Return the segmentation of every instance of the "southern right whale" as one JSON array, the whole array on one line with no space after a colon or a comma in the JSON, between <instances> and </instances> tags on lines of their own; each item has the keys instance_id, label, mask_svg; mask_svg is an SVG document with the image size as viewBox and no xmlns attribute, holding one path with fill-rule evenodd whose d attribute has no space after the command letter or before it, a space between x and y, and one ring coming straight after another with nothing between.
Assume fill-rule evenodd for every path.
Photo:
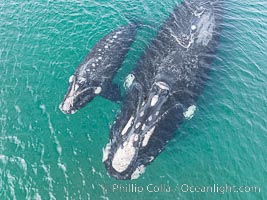
<instances>
[{"instance_id":1,"label":"southern right whale","mask_svg":"<svg viewBox=\"0 0 267 200\"><path fill-rule=\"evenodd\" d=\"M103 161L107 170L108 174L116 179L133 179L138 177L140 173L144 171L145 167L155 159L164 148L167 142L170 140L177 129L189 112L194 110L196 101L207 79L211 63L214 59L219 35L221 16L221 0L193 0L189 1L184 1L174 9L173 13L169 17L160 29L156 37L150 44L141 58L131 75L132 83L124 99L120 113L117 116L110 132L110 140L103 151Z\"/></svg>"},{"instance_id":2,"label":"southern right whale","mask_svg":"<svg viewBox=\"0 0 267 200\"><path fill-rule=\"evenodd\" d=\"M98 94L104 97L113 101L120 100L120 90L118 86L111 83L116 73L120 67L126 55L135 39L137 31L138 23L131 23L129 24L118 28L108 34L97 43L88 54L82 63L78 66L73 75L70 76L69 81L69 85L68 90L62 102L59 106L61 111L66 114L73 114L79 109L85 106L89 102L93 100Z\"/></svg>"}]
</instances>

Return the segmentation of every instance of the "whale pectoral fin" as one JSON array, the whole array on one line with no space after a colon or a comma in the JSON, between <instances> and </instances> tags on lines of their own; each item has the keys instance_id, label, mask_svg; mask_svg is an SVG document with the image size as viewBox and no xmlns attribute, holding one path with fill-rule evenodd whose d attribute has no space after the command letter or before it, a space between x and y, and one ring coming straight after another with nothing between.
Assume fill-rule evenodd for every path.
<instances>
[{"instance_id":1,"label":"whale pectoral fin","mask_svg":"<svg viewBox=\"0 0 267 200\"><path fill-rule=\"evenodd\" d=\"M122 101L122 97L120 89L120 87L116 84L111 83L106 87L105 88L101 94L101 96L111 101L115 102Z\"/></svg>"},{"instance_id":2,"label":"whale pectoral fin","mask_svg":"<svg viewBox=\"0 0 267 200\"><path fill-rule=\"evenodd\" d=\"M184 117L185 117L185 119L189 120L193 117L196 110L196 105L192 105L188 107L183 113Z\"/></svg>"}]
</instances>

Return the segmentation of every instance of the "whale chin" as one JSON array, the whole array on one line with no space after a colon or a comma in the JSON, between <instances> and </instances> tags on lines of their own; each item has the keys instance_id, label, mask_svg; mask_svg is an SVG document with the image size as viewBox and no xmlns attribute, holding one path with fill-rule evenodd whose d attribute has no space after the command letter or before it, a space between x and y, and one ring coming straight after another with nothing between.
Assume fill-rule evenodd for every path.
<instances>
[{"instance_id":1,"label":"whale chin","mask_svg":"<svg viewBox=\"0 0 267 200\"><path fill-rule=\"evenodd\" d=\"M107 170L108 175L118 180L129 180L138 178L145 170L145 166L142 162L142 158L139 154L138 156L139 148L140 147L135 147L134 140L137 139L133 136L128 143L117 148L115 151L110 151L114 149L110 147L116 145L115 143L111 144L111 142L107 144L106 148L103 151L103 161Z\"/></svg>"},{"instance_id":2,"label":"whale chin","mask_svg":"<svg viewBox=\"0 0 267 200\"><path fill-rule=\"evenodd\" d=\"M59 109L60 109L62 113L67 114L74 114L78 111L75 109L71 109L70 106L71 105L69 105L64 102L59 105Z\"/></svg>"}]
</instances>

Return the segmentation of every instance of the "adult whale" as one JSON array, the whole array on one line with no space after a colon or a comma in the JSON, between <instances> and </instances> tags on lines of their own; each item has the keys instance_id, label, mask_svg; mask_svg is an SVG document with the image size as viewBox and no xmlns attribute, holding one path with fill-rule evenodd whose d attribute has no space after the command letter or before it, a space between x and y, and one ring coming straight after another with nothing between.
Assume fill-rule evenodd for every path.
<instances>
[{"instance_id":1,"label":"adult whale","mask_svg":"<svg viewBox=\"0 0 267 200\"><path fill-rule=\"evenodd\" d=\"M209 0L193 0L191 1L183 1L180 6L175 7L174 11L162 26L159 31L156 37L150 44L138 63L130 77L134 79L127 93L122 105L121 111L116 118L110 134L110 141L103 151L103 161L109 175L117 179L133 179L138 177L140 173L144 171L145 167L154 160L157 155L163 150L166 144L171 138L186 115L195 109L195 103L200 93L207 78L211 62L215 56L215 52L218 40L221 17L221 2Z\"/></svg>"},{"instance_id":2,"label":"adult whale","mask_svg":"<svg viewBox=\"0 0 267 200\"><path fill-rule=\"evenodd\" d=\"M81 64L80 63L75 72L69 79L69 85L67 93L59 107L62 112L66 114L73 114L79 109L85 106L89 102L93 100L97 95L100 95L111 100L116 101L120 99L120 91L118 86L111 83L116 73L120 67L130 47L134 41L136 36L137 30L137 23L131 23L127 25L120 27L115 30L111 32L99 41L92 49Z\"/></svg>"}]
</instances>

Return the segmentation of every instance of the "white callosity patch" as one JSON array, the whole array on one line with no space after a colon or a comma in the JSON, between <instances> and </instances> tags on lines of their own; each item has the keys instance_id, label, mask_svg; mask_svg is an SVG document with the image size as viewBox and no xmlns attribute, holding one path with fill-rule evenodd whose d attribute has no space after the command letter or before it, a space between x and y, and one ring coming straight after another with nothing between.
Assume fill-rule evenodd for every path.
<instances>
[{"instance_id":1,"label":"white callosity patch","mask_svg":"<svg viewBox=\"0 0 267 200\"><path fill-rule=\"evenodd\" d=\"M143 165L140 166L139 165L133 173L132 172L131 179L135 179L139 178L140 175L145 172L145 166Z\"/></svg>"},{"instance_id":2,"label":"white callosity patch","mask_svg":"<svg viewBox=\"0 0 267 200\"><path fill-rule=\"evenodd\" d=\"M137 134L135 134L134 139L134 141L138 141L139 137Z\"/></svg>"},{"instance_id":3,"label":"white callosity patch","mask_svg":"<svg viewBox=\"0 0 267 200\"><path fill-rule=\"evenodd\" d=\"M126 78L124 84L123 84L125 89L128 89L132 84L135 78L136 77L132 74L129 74Z\"/></svg>"},{"instance_id":4,"label":"white callosity patch","mask_svg":"<svg viewBox=\"0 0 267 200\"><path fill-rule=\"evenodd\" d=\"M71 77L70 75L69 82L70 83L74 81L74 75L72 75Z\"/></svg>"},{"instance_id":5,"label":"white callosity patch","mask_svg":"<svg viewBox=\"0 0 267 200\"><path fill-rule=\"evenodd\" d=\"M163 90L169 90L169 86L164 82L160 82L162 81L154 83L160 88Z\"/></svg>"},{"instance_id":6,"label":"white callosity patch","mask_svg":"<svg viewBox=\"0 0 267 200\"><path fill-rule=\"evenodd\" d=\"M201 17L199 21L197 26L198 26L197 40L196 41L197 43L201 43L202 45L206 46L212 38L212 35L215 28L215 22L214 15L212 13L208 12L207 13L205 12Z\"/></svg>"},{"instance_id":7,"label":"white callosity patch","mask_svg":"<svg viewBox=\"0 0 267 200\"><path fill-rule=\"evenodd\" d=\"M108 157L111 147L111 140L106 146L104 150L103 148L103 155L102 162L106 161Z\"/></svg>"},{"instance_id":8,"label":"white callosity patch","mask_svg":"<svg viewBox=\"0 0 267 200\"><path fill-rule=\"evenodd\" d=\"M87 79L83 77L79 77L78 80L79 83L83 83L86 82Z\"/></svg>"},{"instance_id":9,"label":"white callosity patch","mask_svg":"<svg viewBox=\"0 0 267 200\"><path fill-rule=\"evenodd\" d=\"M71 108L73 104L73 98L71 97L67 98L66 98L64 102L59 105L59 109L64 112L65 111L69 111Z\"/></svg>"},{"instance_id":10,"label":"white callosity patch","mask_svg":"<svg viewBox=\"0 0 267 200\"><path fill-rule=\"evenodd\" d=\"M143 147L146 146L150 138L154 131L155 127L154 125L154 127L150 128L146 134L144 136L144 140L143 138L142 145Z\"/></svg>"},{"instance_id":11,"label":"white callosity patch","mask_svg":"<svg viewBox=\"0 0 267 200\"><path fill-rule=\"evenodd\" d=\"M152 108L158 101L159 97L158 95L154 95L151 100L150 106L151 104Z\"/></svg>"},{"instance_id":12,"label":"white callosity patch","mask_svg":"<svg viewBox=\"0 0 267 200\"><path fill-rule=\"evenodd\" d=\"M154 157L152 155L149 160L149 162L153 161L154 159Z\"/></svg>"},{"instance_id":13,"label":"white callosity patch","mask_svg":"<svg viewBox=\"0 0 267 200\"><path fill-rule=\"evenodd\" d=\"M62 112L66 112L66 111L68 112L73 106L74 98L75 90L75 86L73 86L77 84L74 84L76 83L72 84L71 89L68 95L64 101L65 102L62 102L59 106L59 107ZM71 82L74 81L74 76L71 76L70 79L72 79ZM75 112L74 110L73 113Z\"/></svg>"},{"instance_id":14,"label":"white callosity patch","mask_svg":"<svg viewBox=\"0 0 267 200\"><path fill-rule=\"evenodd\" d=\"M192 31L196 30L197 26L196 28L196 25L192 25L191 28L191 30L194 30Z\"/></svg>"},{"instance_id":15,"label":"white callosity patch","mask_svg":"<svg viewBox=\"0 0 267 200\"><path fill-rule=\"evenodd\" d=\"M76 110L71 110L73 106L75 98L81 94L85 92L91 88L86 88L81 91L77 91L80 89L80 85L85 84L83 83L87 81L87 79L82 76L79 76L75 77L75 75L71 75L69 79L69 83L71 84L70 88L71 87L69 92L65 98L64 102L62 102L59 106L59 108L63 113L68 112L72 113L72 114L76 112ZM101 92L101 88L97 88L96 92Z\"/></svg>"},{"instance_id":16,"label":"white callosity patch","mask_svg":"<svg viewBox=\"0 0 267 200\"><path fill-rule=\"evenodd\" d=\"M132 124L132 122L134 118L132 115L131 117L124 128L121 133L121 135L124 135L128 130L131 126Z\"/></svg>"},{"instance_id":17,"label":"white callosity patch","mask_svg":"<svg viewBox=\"0 0 267 200\"><path fill-rule=\"evenodd\" d=\"M136 127L136 129L140 127L141 123L142 122L138 122L136 125L135 129Z\"/></svg>"},{"instance_id":18,"label":"white callosity patch","mask_svg":"<svg viewBox=\"0 0 267 200\"><path fill-rule=\"evenodd\" d=\"M102 90L102 88L100 87L96 87L95 91L93 92L96 94L100 94Z\"/></svg>"},{"instance_id":19,"label":"white callosity patch","mask_svg":"<svg viewBox=\"0 0 267 200\"><path fill-rule=\"evenodd\" d=\"M189 107L188 108L183 114L186 119L191 119L193 116L196 109L196 107L197 106L193 105Z\"/></svg>"},{"instance_id":20,"label":"white callosity patch","mask_svg":"<svg viewBox=\"0 0 267 200\"><path fill-rule=\"evenodd\" d=\"M114 155L112 162L112 166L116 171L121 172L125 171L128 167L133 159L135 155L136 151L134 144L136 138L136 134L132 134L128 140L129 141L125 141L122 146L119 147ZM138 138L138 135L137 136Z\"/></svg>"},{"instance_id":21,"label":"white callosity patch","mask_svg":"<svg viewBox=\"0 0 267 200\"><path fill-rule=\"evenodd\" d=\"M144 125L142 126L141 130L145 130L146 126L146 124L142 124Z\"/></svg>"},{"instance_id":22,"label":"white callosity patch","mask_svg":"<svg viewBox=\"0 0 267 200\"><path fill-rule=\"evenodd\" d=\"M91 68L87 67L89 66L93 63L95 59L93 58L91 58L91 59L86 62L87 63L82 64L79 68L79 72L78 76L81 77L87 77L88 71L90 71Z\"/></svg>"},{"instance_id":23,"label":"white callosity patch","mask_svg":"<svg viewBox=\"0 0 267 200\"><path fill-rule=\"evenodd\" d=\"M75 91L79 89L79 84L75 84L74 87L74 89Z\"/></svg>"}]
</instances>

